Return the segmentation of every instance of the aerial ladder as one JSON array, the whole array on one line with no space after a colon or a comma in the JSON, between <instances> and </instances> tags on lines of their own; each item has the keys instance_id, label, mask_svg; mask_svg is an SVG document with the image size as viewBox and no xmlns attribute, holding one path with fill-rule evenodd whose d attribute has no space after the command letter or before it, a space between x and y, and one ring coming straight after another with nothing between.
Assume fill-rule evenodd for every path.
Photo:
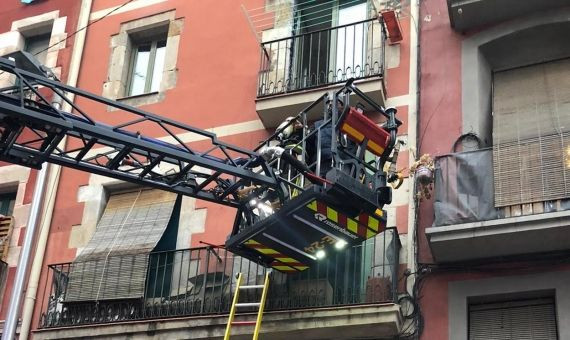
<instances>
[{"instance_id":1,"label":"aerial ladder","mask_svg":"<svg viewBox=\"0 0 570 340\"><path fill-rule=\"evenodd\" d=\"M337 91L324 94L297 115L289 118L272 135L252 151L220 141L213 133L63 84L52 73L26 52L18 52L0 59L0 81L9 85L0 89L0 160L36 169L46 162L225 205L236 209L236 218L225 247L236 254L286 273L295 273L305 270L320 260L327 251L359 243L382 232L386 226L386 214L382 207L392 201L390 183L398 179L397 174L384 170L388 162L395 163L394 148L400 121L395 117L396 109L384 109L358 89L350 80ZM387 119L380 127L364 115L363 110L377 111ZM64 113L58 103L66 102L72 109ZM195 141L199 142L201 149L188 146ZM75 96L74 102L67 98L70 93Z\"/></svg>"}]
</instances>

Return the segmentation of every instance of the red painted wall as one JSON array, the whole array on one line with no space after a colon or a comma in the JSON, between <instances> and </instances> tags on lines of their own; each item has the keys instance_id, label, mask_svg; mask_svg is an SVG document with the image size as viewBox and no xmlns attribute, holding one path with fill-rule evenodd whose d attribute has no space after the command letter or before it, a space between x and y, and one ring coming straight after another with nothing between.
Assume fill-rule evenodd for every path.
<instances>
[{"instance_id":1,"label":"red painted wall","mask_svg":"<svg viewBox=\"0 0 570 340\"><path fill-rule=\"evenodd\" d=\"M259 58L259 46L240 7L242 3L231 0L216 1L216 8L221 10L213 10L210 1L196 1L173 0L130 11L109 16L89 27L78 83L79 88L101 95L109 64L111 50L110 46L111 36L118 34L122 23L175 9L175 18L183 20L184 26L181 34L177 59L178 76L176 87L166 91L165 101L139 108L201 128L207 128L259 119L255 107ZM68 247L72 225L80 225L85 204L77 202L78 188L89 183L89 173L63 168L61 174L41 280L45 283L48 264L68 262L75 258L76 249ZM203 240L212 243L224 243L233 225L234 213L233 209L207 202L197 201L196 209L207 208L206 232L193 235L191 246L200 246L199 241ZM268 135L264 129L252 132L232 135L220 139L225 142L251 149ZM102 106L78 100L78 105L97 121L112 122L125 116L116 111L109 112ZM92 12L119 5L124 1L106 0L94 0ZM196 150L205 150L211 144L196 141L189 146ZM37 303L32 327L38 326L41 304ZM265 0L251 0L247 6L256 7L263 6ZM37 296L40 303L44 295L44 288L41 284ZM165 131L157 129L151 132L155 136L165 136Z\"/></svg>"},{"instance_id":2,"label":"red painted wall","mask_svg":"<svg viewBox=\"0 0 570 340\"><path fill-rule=\"evenodd\" d=\"M418 129L418 155L427 153L433 156L449 153L456 139L460 136L462 129L461 86L461 35L451 29L446 0L426 0L420 2L420 75L420 105ZM448 339L448 283L451 277L447 275L437 274L430 274L423 283L420 302L422 315L424 319L424 327L421 339L429 340L436 339ZM418 243L419 263L429 263L433 261L424 231L432 225L434 219L433 200L422 200L419 207L418 227L419 231Z\"/></svg>"},{"instance_id":3,"label":"red painted wall","mask_svg":"<svg viewBox=\"0 0 570 340\"><path fill-rule=\"evenodd\" d=\"M20 0L3 0L0 12L0 34L11 30L12 22L29 17L40 15L52 11L59 10L59 17L67 17L66 22L66 32L69 36L76 28L80 1L70 0L61 0L39 1L31 5L23 5ZM69 62L74 39L71 38L65 41L65 48L59 50L56 67L62 67L61 79L65 82L67 78ZM3 299L0 308L0 320L6 319L5 318L10 298L16 267L10 267ZM32 170L28 179L25 191L23 204L27 204L31 203L37 172ZM11 236L18 238L18 244L21 245L26 228L22 228L20 234ZM7 163L2 162L0 166L12 165Z\"/></svg>"},{"instance_id":4,"label":"red painted wall","mask_svg":"<svg viewBox=\"0 0 570 340\"><path fill-rule=\"evenodd\" d=\"M428 0L420 2L420 19L421 23L420 44L420 103L418 137L418 155L427 153L433 156L449 153L455 141L461 134L462 129L461 92L461 35L451 29L445 0ZM425 200L420 205L419 223L420 235L420 262L431 262L431 257L423 232L425 228L431 226L433 219L433 201Z\"/></svg>"},{"instance_id":5,"label":"red painted wall","mask_svg":"<svg viewBox=\"0 0 570 340\"><path fill-rule=\"evenodd\" d=\"M255 104L260 53L258 44L241 9L242 2L231 0L205 1L171 0L146 7L109 16L89 28L77 87L101 95L108 71L111 50L110 43L112 35L118 34L122 23L175 9L175 18L183 20L184 24L180 40L177 59L178 75L176 87L166 91L165 100L159 103L143 106L142 109L201 128L208 128L254 120L258 120ZM77 202L77 194L80 187L88 184L89 174L70 169L62 169L41 280L46 281L47 265L72 261L76 254L76 249L68 247L72 225L81 224L84 204ZM218 244L224 243L233 225L234 210L223 206L197 200L196 209L207 208L207 219L204 233L193 234L190 246L200 246L200 241ZM409 88L410 18L406 17L401 19L404 37L400 47L400 66L387 72L387 96L392 97L406 95ZM220 139L226 142L251 149L267 136L267 131L262 129L254 132L235 134ZM102 107L78 99L78 104L96 120L110 122L120 119L120 111L108 112ZM123 4L124 0L94 0L92 12L103 10ZM40 283L32 327L37 327L40 315L45 286ZM403 233L407 232L407 205L398 208L398 229ZM407 133L407 106L401 106L399 116L406 124L401 130L402 135ZM245 4L246 8L258 8L264 6L266 0L248 0ZM191 143L192 148L203 150L209 145L204 142ZM164 131L156 130L153 136L165 136ZM402 162L406 158L403 151Z\"/></svg>"}]
</instances>

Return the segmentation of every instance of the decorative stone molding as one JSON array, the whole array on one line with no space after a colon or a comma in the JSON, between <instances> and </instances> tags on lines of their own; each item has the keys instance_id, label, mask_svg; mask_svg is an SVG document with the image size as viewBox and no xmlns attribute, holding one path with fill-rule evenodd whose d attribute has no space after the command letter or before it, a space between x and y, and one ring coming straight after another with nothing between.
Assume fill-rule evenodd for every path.
<instances>
[{"instance_id":1,"label":"decorative stone molding","mask_svg":"<svg viewBox=\"0 0 570 340\"><path fill-rule=\"evenodd\" d=\"M103 96L108 98L117 99L126 104L134 106L141 106L160 102L164 100L166 91L175 87L177 79L178 70L176 66L180 36L183 26L183 19L175 19L175 11L170 11L142 18L124 23L120 26L119 33L111 37L110 47L111 53L107 78L103 85ZM129 78L128 77L133 46L131 36L143 32L163 28L168 25L165 63L159 91L147 94L130 97L126 97Z\"/></svg>"},{"instance_id":2,"label":"decorative stone molding","mask_svg":"<svg viewBox=\"0 0 570 340\"><path fill-rule=\"evenodd\" d=\"M30 168L26 168L16 165L0 166L0 192L10 192L17 191L16 199L13 212L14 222L6 261L10 267L16 266L18 262L20 252L19 239L22 233L22 228L26 227L28 223L30 207L30 204L23 204L24 200L24 196L30 172Z\"/></svg>"},{"instance_id":3,"label":"decorative stone molding","mask_svg":"<svg viewBox=\"0 0 570 340\"><path fill-rule=\"evenodd\" d=\"M0 34L0 55L3 55L24 49L26 38L52 31L49 42L50 47L47 53L44 65L52 70L56 76L60 77L61 73L61 67L57 67L57 62L60 50L65 48L67 33L65 32L67 17L59 17L59 10L25 18L12 22L10 31ZM12 84L11 75L6 74L0 77L0 87L8 86Z\"/></svg>"}]
</instances>

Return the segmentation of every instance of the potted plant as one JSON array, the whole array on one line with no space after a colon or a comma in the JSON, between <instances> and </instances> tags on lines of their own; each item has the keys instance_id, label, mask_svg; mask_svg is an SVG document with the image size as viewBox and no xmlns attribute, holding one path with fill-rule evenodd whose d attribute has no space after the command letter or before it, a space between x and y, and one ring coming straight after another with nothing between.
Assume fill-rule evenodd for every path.
<instances>
[{"instance_id":1,"label":"potted plant","mask_svg":"<svg viewBox=\"0 0 570 340\"><path fill-rule=\"evenodd\" d=\"M431 195L430 191L434 188L432 186L434 178L434 170L435 168L433 159L431 158L429 154L424 154L410 166L410 175L416 178L416 181L419 187L419 189L416 195L420 200L423 198L430 199Z\"/></svg>"}]
</instances>

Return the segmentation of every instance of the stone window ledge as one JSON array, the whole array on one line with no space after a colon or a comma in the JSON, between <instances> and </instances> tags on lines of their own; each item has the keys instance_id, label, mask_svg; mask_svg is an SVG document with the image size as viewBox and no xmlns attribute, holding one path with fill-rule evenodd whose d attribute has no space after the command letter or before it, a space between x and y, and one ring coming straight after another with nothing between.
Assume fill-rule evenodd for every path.
<instances>
[{"instance_id":1,"label":"stone window ledge","mask_svg":"<svg viewBox=\"0 0 570 340\"><path fill-rule=\"evenodd\" d=\"M160 102L164 100L164 93L158 92L152 92L133 96L129 96L115 99L123 104L129 105L135 107L152 104ZM110 106L111 111L118 110L115 108L111 108Z\"/></svg>"}]
</instances>

